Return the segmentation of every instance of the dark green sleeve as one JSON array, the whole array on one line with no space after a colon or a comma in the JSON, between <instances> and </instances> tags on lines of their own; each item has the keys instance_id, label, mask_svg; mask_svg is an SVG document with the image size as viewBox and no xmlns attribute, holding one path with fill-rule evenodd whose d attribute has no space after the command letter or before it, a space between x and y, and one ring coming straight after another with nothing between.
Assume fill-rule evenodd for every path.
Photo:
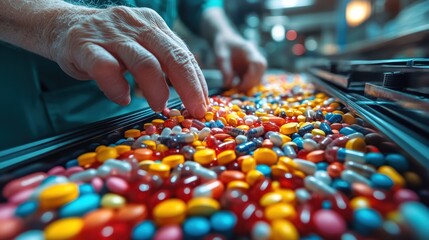
<instances>
[{"instance_id":1,"label":"dark green sleeve","mask_svg":"<svg viewBox=\"0 0 429 240\"><path fill-rule=\"evenodd\" d=\"M206 10L213 7L223 7L223 0L179 0L179 4L178 8L179 16L180 18L191 31L199 35L202 13Z\"/></svg>"}]
</instances>

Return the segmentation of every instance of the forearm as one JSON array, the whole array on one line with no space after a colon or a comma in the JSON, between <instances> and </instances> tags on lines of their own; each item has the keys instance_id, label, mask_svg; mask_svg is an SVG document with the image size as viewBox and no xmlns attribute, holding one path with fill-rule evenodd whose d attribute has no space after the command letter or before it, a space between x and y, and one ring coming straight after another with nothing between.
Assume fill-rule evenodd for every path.
<instances>
[{"instance_id":1,"label":"forearm","mask_svg":"<svg viewBox=\"0 0 429 240\"><path fill-rule=\"evenodd\" d=\"M69 16L74 14L77 9L82 7L72 5L61 0L2 0L0 3L0 40L7 42L40 55L51 59L51 54L49 50L55 39L58 31L63 31L55 27L62 21L70 21Z\"/></svg>"},{"instance_id":2,"label":"forearm","mask_svg":"<svg viewBox=\"0 0 429 240\"><path fill-rule=\"evenodd\" d=\"M232 36L239 35L231 25L223 9L215 7L216 8L211 8L204 11L202 15L201 31L201 35L208 40L211 45L214 43L215 37L219 34L223 34Z\"/></svg>"}]
</instances>

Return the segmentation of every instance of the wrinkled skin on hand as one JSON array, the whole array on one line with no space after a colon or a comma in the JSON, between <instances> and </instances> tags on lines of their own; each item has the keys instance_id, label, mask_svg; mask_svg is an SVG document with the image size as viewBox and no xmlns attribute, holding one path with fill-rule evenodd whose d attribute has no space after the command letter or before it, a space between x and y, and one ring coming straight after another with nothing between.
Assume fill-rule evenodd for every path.
<instances>
[{"instance_id":1,"label":"wrinkled skin on hand","mask_svg":"<svg viewBox=\"0 0 429 240\"><path fill-rule=\"evenodd\" d=\"M225 87L232 87L234 76L238 75L240 81L236 87L239 90L244 92L249 90L250 88L259 84L266 69L267 65L266 59L261 54L258 50L255 45L247 41L240 36L235 34L220 34L215 37L214 44L214 50L218 66L223 75Z\"/></svg>"},{"instance_id":2,"label":"wrinkled skin on hand","mask_svg":"<svg viewBox=\"0 0 429 240\"><path fill-rule=\"evenodd\" d=\"M61 21L53 32L55 40L50 54L52 59L56 61L65 72L76 79L85 80L94 79L100 88L109 99L121 105L127 105L130 101L130 88L123 76L124 71L130 71L152 109L156 111L161 111L165 108L169 93L164 74L168 77L181 97L184 104L194 117L203 117L207 106L208 96L207 86L203 75L195 59L182 40L171 31L161 17L153 10L145 8L112 7L105 9L90 9L86 12L81 11L72 16L66 17Z\"/></svg>"}]
</instances>

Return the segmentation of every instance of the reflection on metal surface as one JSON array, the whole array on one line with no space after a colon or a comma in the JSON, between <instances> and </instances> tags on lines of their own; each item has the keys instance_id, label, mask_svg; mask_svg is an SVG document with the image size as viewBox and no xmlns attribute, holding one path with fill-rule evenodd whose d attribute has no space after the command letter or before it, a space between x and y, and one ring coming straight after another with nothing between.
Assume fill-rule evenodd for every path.
<instances>
[{"instance_id":1,"label":"reflection on metal surface","mask_svg":"<svg viewBox=\"0 0 429 240\"><path fill-rule=\"evenodd\" d=\"M336 85L344 88L348 88L349 84L349 79L345 76L331 73L327 71L314 68L311 68L309 71L313 74L319 77Z\"/></svg>"},{"instance_id":2,"label":"reflection on metal surface","mask_svg":"<svg viewBox=\"0 0 429 240\"><path fill-rule=\"evenodd\" d=\"M429 111L429 100L422 96L417 96L403 92L391 89L381 86L369 83L366 83L365 88L365 96L390 100L395 102L405 108L410 109L426 111Z\"/></svg>"}]
</instances>

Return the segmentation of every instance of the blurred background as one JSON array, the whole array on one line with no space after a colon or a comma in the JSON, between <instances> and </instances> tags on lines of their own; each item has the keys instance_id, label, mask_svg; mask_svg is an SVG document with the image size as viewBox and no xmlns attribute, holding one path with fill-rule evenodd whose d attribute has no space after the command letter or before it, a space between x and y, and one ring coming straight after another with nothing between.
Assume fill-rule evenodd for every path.
<instances>
[{"instance_id":1,"label":"blurred background","mask_svg":"<svg viewBox=\"0 0 429 240\"><path fill-rule=\"evenodd\" d=\"M385 59L411 57L429 57L429 0L233 0L225 0L225 9L231 20L242 35L259 46L268 59L270 68L278 68L290 71L298 71L303 69L309 64L322 59ZM195 55L203 68L215 68L214 60L210 49L206 42L193 35L178 21L173 29L184 38Z\"/></svg>"}]
</instances>

